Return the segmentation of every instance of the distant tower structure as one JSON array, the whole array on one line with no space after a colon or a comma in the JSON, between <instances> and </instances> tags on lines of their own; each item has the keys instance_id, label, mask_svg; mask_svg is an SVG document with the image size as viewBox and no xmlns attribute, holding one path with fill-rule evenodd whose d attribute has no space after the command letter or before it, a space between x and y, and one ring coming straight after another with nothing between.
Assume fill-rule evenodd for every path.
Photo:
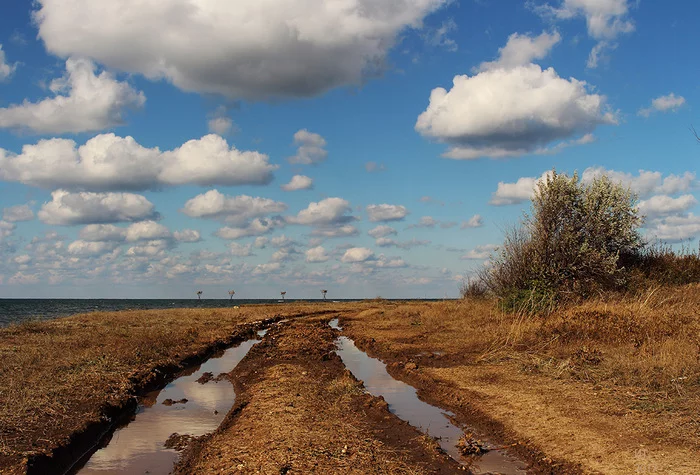
<instances>
[{"instance_id":1,"label":"distant tower structure","mask_svg":"<svg viewBox=\"0 0 700 475\"><path fill-rule=\"evenodd\" d=\"M234 295L235 295L235 291L234 290L231 290L227 293L230 295L230 299L231 301Z\"/></svg>"},{"instance_id":2,"label":"distant tower structure","mask_svg":"<svg viewBox=\"0 0 700 475\"><path fill-rule=\"evenodd\" d=\"M286 291L282 291L281 294L282 299L283 301L285 300L285 296L287 292Z\"/></svg>"},{"instance_id":3,"label":"distant tower structure","mask_svg":"<svg viewBox=\"0 0 700 475\"><path fill-rule=\"evenodd\" d=\"M198 299L202 300L201 299L201 295L203 294L203 291L201 290L197 291L196 293L198 297Z\"/></svg>"},{"instance_id":4,"label":"distant tower structure","mask_svg":"<svg viewBox=\"0 0 700 475\"><path fill-rule=\"evenodd\" d=\"M324 289L325 290L321 290L321 292L323 296L323 300L326 300L326 295L328 291Z\"/></svg>"}]
</instances>

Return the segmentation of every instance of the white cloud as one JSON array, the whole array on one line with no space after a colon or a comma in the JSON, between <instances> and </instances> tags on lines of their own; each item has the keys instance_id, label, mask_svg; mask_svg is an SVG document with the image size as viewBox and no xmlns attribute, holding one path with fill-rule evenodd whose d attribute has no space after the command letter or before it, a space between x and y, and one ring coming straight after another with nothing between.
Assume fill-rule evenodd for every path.
<instances>
[{"instance_id":1,"label":"white cloud","mask_svg":"<svg viewBox=\"0 0 700 475\"><path fill-rule=\"evenodd\" d=\"M468 221L463 221L460 227L462 229L475 228L482 227L483 225L483 219L481 215L475 214L477 215L472 216Z\"/></svg>"},{"instance_id":2,"label":"white cloud","mask_svg":"<svg viewBox=\"0 0 700 475\"><path fill-rule=\"evenodd\" d=\"M489 258L494 251L498 249L499 246L494 244L483 245L477 246L473 249L469 251L464 255L460 257L460 259L467 260L484 260Z\"/></svg>"},{"instance_id":3,"label":"white cloud","mask_svg":"<svg viewBox=\"0 0 700 475\"><path fill-rule=\"evenodd\" d=\"M5 238L10 236L14 230L15 230L16 226L15 224L7 221L1 220L0 221L0 238Z\"/></svg>"},{"instance_id":4,"label":"white cloud","mask_svg":"<svg viewBox=\"0 0 700 475\"><path fill-rule=\"evenodd\" d=\"M501 58L495 62L482 65L486 69L473 76L454 76L452 90L436 87L431 93L428 107L418 118L414 128L424 136L449 145L449 149L443 156L454 159L475 159L481 157L501 158L533 153L545 153L557 150L546 148L551 143L568 140L572 137L589 134L600 124L617 124L617 118L608 109L605 96L589 92L587 83L573 78L568 80L560 77L553 68L544 69L533 63L506 67L499 63L506 58ZM533 49L509 53L517 48L505 47L500 52L510 54L506 61L513 63L533 56Z\"/></svg>"},{"instance_id":5,"label":"white cloud","mask_svg":"<svg viewBox=\"0 0 700 475\"><path fill-rule=\"evenodd\" d=\"M372 237L376 239L385 237L391 235L396 235L397 231L393 228L389 226L385 225L379 225L367 232Z\"/></svg>"},{"instance_id":6,"label":"white cloud","mask_svg":"<svg viewBox=\"0 0 700 475\"><path fill-rule=\"evenodd\" d=\"M128 109L137 109L142 107L146 100L143 93L135 90L126 82L119 82L109 73L105 71L96 76L96 64L84 59L70 58L66 62L66 72L63 77L52 81L49 88L56 96L33 103L27 101L5 108L0 108L0 128L10 128L42 134L78 133L105 129L117 126L124 125L124 112Z\"/></svg>"},{"instance_id":7,"label":"white cloud","mask_svg":"<svg viewBox=\"0 0 700 475\"><path fill-rule=\"evenodd\" d=\"M44 204L38 214L39 219L46 224L59 225L93 224L140 221L159 218L154 209L154 205L143 196L129 193L96 193L88 192L72 193L62 190L52 191L52 200Z\"/></svg>"},{"instance_id":8,"label":"white cloud","mask_svg":"<svg viewBox=\"0 0 700 475\"><path fill-rule=\"evenodd\" d=\"M12 76L16 69L16 64L11 64L7 63L5 52L2 49L2 44L0 44L0 82L8 79Z\"/></svg>"},{"instance_id":9,"label":"white cloud","mask_svg":"<svg viewBox=\"0 0 700 475\"><path fill-rule=\"evenodd\" d=\"M238 257L247 257L252 255L252 245L250 244L243 245L235 242L229 243L229 248L232 255Z\"/></svg>"},{"instance_id":10,"label":"white cloud","mask_svg":"<svg viewBox=\"0 0 700 475\"><path fill-rule=\"evenodd\" d=\"M677 96L673 93L670 94L652 99L650 108L643 108L639 110L638 115L645 117L649 117L654 111L666 112L670 111L675 112L687 102L683 96Z\"/></svg>"},{"instance_id":11,"label":"white cloud","mask_svg":"<svg viewBox=\"0 0 700 475\"><path fill-rule=\"evenodd\" d=\"M284 211L287 209L287 205L270 199L243 195L233 197L225 195L214 189L188 200L181 212L191 217L215 219L221 220L231 224L242 225L250 219Z\"/></svg>"},{"instance_id":12,"label":"white cloud","mask_svg":"<svg viewBox=\"0 0 700 475\"><path fill-rule=\"evenodd\" d=\"M345 263L357 263L364 262L374 257L373 251L367 248L355 247L347 250L342 257L341 261Z\"/></svg>"},{"instance_id":13,"label":"white cloud","mask_svg":"<svg viewBox=\"0 0 700 475\"><path fill-rule=\"evenodd\" d=\"M25 204L24 205L20 205L9 207L3 209L3 219L7 221L12 222L28 221L34 219L34 214L32 210L29 205Z\"/></svg>"},{"instance_id":14,"label":"white cloud","mask_svg":"<svg viewBox=\"0 0 700 475\"><path fill-rule=\"evenodd\" d=\"M625 172L607 169L603 167L588 167L581 175L581 181L585 183L590 183L596 178L605 175L613 181L622 183L643 198L647 197L653 194L662 194L671 195L688 191L699 186L695 173L691 172L686 172L682 175L671 174L664 178L661 172L655 171L639 170L637 175Z\"/></svg>"},{"instance_id":15,"label":"white cloud","mask_svg":"<svg viewBox=\"0 0 700 475\"><path fill-rule=\"evenodd\" d=\"M256 218L246 225L234 227L225 227L218 230L215 235L223 239L235 240L246 237L259 236L270 233L276 229L284 226L284 222L279 219Z\"/></svg>"},{"instance_id":16,"label":"white cloud","mask_svg":"<svg viewBox=\"0 0 700 475\"><path fill-rule=\"evenodd\" d=\"M166 226L151 220L147 221L143 221L132 224L126 229L125 237L127 241L132 242L147 240L162 240L170 239L172 236L170 231Z\"/></svg>"},{"instance_id":17,"label":"white cloud","mask_svg":"<svg viewBox=\"0 0 700 475\"><path fill-rule=\"evenodd\" d=\"M269 241L268 237L264 237L260 236L262 237L258 237L255 239L253 244L255 248L260 249L264 249L267 245Z\"/></svg>"},{"instance_id":18,"label":"white cloud","mask_svg":"<svg viewBox=\"0 0 700 475\"><path fill-rule=\"evenodd\" d=\"M281 189L285 191L290 191L307 190L313 188L313 181L310 177L302 175L294 175L289 183L281 186Z\"/></svg>"},{"instance_id":19,"label":"white cloud","mask_svg":"<svg viewBox=\"0 0 700 475\"><path fill-rule=\"evenodd\" d=\"M239 0L232 2L193 0L186 2L144 2L140 0L123 0L117 3L88 0L40 0L34 19L47 51L58 56L78 55L91 58L116 69L142 74L152 80L166 79L183 90L223 94L230 97L251 99L310 96L320 94L334 87L361 84L366 77L381 72L385 58L400 34L409 28L420 28L424 18L447 2L443 0L402 0L376 2L363 0L328 2L324 0ZM173 25L177 25L177 34L162 34L173 31Z\"/></svg>"},{"instance_id":20,"label":"white cloud","mask_svg":"<svg viewBox=\"0 0 700 475\"><path fill-rule=\"evenodd\" d=\"M560 42L561 37L558 31L550 34L545 32L534 38L527 34L514 33L509 37L505 46L499 49L499 58L495 61L482 63L476 71L486 71L492 69L510 69L520 66L526 65L537 59L542 59L547 56L553 47Z\"/></svg>"},{"instance_id":21,"label":"white cloud","mask_svg":"<svg viewBox=\"0 0 700 475\"><path fill-rule=\"evenodd\" d=\"M298 147L297 154L289 158L289 162L293 164L317 164L324 161L327 157L328 153L324 148L326 145L326 141L320 134L309 132L306 128L296 132L294 136L294 144Z\"/></svg>"},{"instance_id":22,"label":"white cloud","mask_svg":"<svg viewBox=\"0 0 700 475\"><path fill-rule=\"evenodd\" d=\"M651 218L684 212L698 204L697 200L693 195L687 194L677 198L673 198L667 195L659 195L653 196L647 200L641 201L638 206L640 214L645 216Z\"/></svg>"},{"instance_id":23,"label":"white cloud","mask_svg":"<svg viewBox=\"0 0 700 475\"><path fill-rule=\"evenodd\" d=\"M399 221L404 219L409 213L405 206L399 205L380 204L376 205L368 205L366 208L370 222L380 222Z\"/></svg>"},{"instance_id":24,"label":"white cloud","mask_svg":"<svg viewBox=\"0 0 700 475\"><path fill-rule=\"evenodd\" d=\"M654 226L649 229L649 234L654 237L662 241L675 242L697 238L700 234L700 217L690 213L685 216L669 216L658 222Z\"/></svg>"},{"instance_id":25,"label":"white cloud","mask_svg":"<svg viewBox=\"0 0 700 475\"><path fill-rule=\"evenodd\" d=\"M421 240L413 239L409 241L398 241L394 239L385 237L381 237L376 239L375 244L379 247L395 247L403 249L409 249L413 247L419 246L423 246L427 245L432 242L428 240Z\"/></svg>"},{"instance_id":26,"label":"white cloud","mask_svg":"<svg viewBox=\"0 0 700 475\"><path fill-rule=\"evenodd\" d=\"M305 253L306 257L306 263L319 263L328 261L329 257L326 252L325 248L321 246L317 246L307 250Z\"/></svg>"},{"instance_id":27,"label":"white cloud","mask_svg":"<svg viewBox=\"0 0 700 475\"><path fill-rule=\"evenodd\" d=\"M433 228L440 223L439 222L439 221L430 216L425 216L421 217L418 223L410 225L409 228Z\"/></svg>"},{"instance_id":28,"label":"white cloud","mask_svg":"<svg viewBox=\"0 0 700 475\"><path fill-rule=\"evenodd\" d=\"M333 197L317 202L310 203L306 209L300 211L296 216L288 217L287 222L294 224L308 225L313 226L320 225L324 226L345 224L352 221L356 220L356 218L346 214L351 212L350 202L340 198Z\"/></svg>"},{"instance_id":29,"label":"white cloud","mask_svg":"<svg viewBox=\"0 0 700 475\"><path fill-rule=\"evenodd\" d=\"M164 240L155 240L146 242L129 248L126 253L127 256L138 256L147 257L164 256L166 250L168 250L172 245L171 241L163 239Z\"/></svg>"},{"instance_id":30,"label":"white cloud","mask_svg":"<svg viewBox=\"0 0 700 475\"><path fill-rule=\"evenodd\" d=\"M497 206L517 204L530 200L534 194L537 183L541 180L545 179L552 172L548 171L538 178L534 177L521 177L514 183L498 182L497 191L493 194L489 203Z\"/></svg>"},{"instance_id":31,"label":"white cloud","mask_svg":"<svg viewBox=\"0 0 700 475\"><path fill-rule=\"evenodd\" d=\"M173 234L174 239L179 242L190 243L200 242L202 240L200 232L196 230L188 229L180 231L175 231Z\"/></svg>"},{"instance_id":32,"label":"white cloud","mask_svg":"<svg viewBox=\"0 0 700 475\"><path fill-rule=\"evenodd\" d=\"M91 224L84 227L79 233L80 239L85 241L100 242L116 241L117 242L126 240L126 229L118 227L112 224Z\"/></svg>"},{"instance_id":33,"label":"white cloud","mask_svg":"<svg viewBox=\"0 0 700 475\"><path fill-rule=\"evenodd\" d=\"M228 134L233 128L233 120L228 117L213 117L208 120L207 124L209 132L214 133L221 136Z\"/></svg>"},{"instance_id":34,"label":"white cloud","mask_svg":"<svg viewBox=\"0 0 700 475\"><path fill-rule=\"evenodd\" d=\"M314 236L318 236L324 238L330 238L353 237L359 235L359 230L355 226L349 225L342 225L340 226L320 226L313 230L311 234Z\"/></svg>"},{"instance_id":35,"label":"white cloud","mask_svg":"<svg viewBox=\"0 0 700 475\"><path fill-rule=\"evenodd\" d=\"M563 20L581 17L585 18L589 36L598 41L589 56L588 67L592 68L597 67L599 59L605 49L614 49L617 45L613 42L619 35L633 32L635 28L633 21L628 18L629 11L632 4L630 0L563 0L559 8L548 5L543 5L535 8L536 11L543 15L554 19Z\"/></svg>"},{"instance_id":36,"label":"white cloud","mask_svg":"<svg viewBox=\"0 0 700 475\"><path fill-rule=\"evenodd\" d=\"M117 248L119 244L114 242L100 241L102 242L94 241L77 240L68 245L67 251L70 255L81 257L96 257L113 251Z\"/></svg>"},{"instance_id":37,"label":"white cloud","mask_svg":"<svg viewBox=\"0 0 700 475\"><path fill-rule=\"evenodd\" d=\"M270 164L266 155L255 152L241 151L229 146L225 139L214 134L186 142L181 147L168 151L143 147L131 137L122 138L112 134L102 134L94 137L81 146L72 140L56 138L40 141L34 145L25 145L19 155L0 148L0 179L50 189L60 188L75 190L100 191L157 189L166 186L190 184L203 186L222 185L261 185L269 183L273 177L272 173L278 166Z\"/></svg>"},{"instance_id":38,"label":"white cloud","mask_svg":"<svg viewBox=\"0 0 700 475\"><path fill-rule=\"evenodd\" d=\"M450 18L449 20L443 21L440 27L434 29L425 36L426 43L431 46L445 48L447 51L454 52L458 50L458 45L454 39L448 37L449 34L457 30L457 25L454 20Z\"/></svg>"},{"instance_id":39,"label":"white cloud","mask_svg":"<svg viewBox=\"0 0 700 475\"><path fill-rule=\"evenodd\" d=\"M253 270L251 274L256 276L269 274L279 270L281 268L281 264L278 262L270 262L272 263L261 264L257 265Z\"/></svg>"}]
</instances>

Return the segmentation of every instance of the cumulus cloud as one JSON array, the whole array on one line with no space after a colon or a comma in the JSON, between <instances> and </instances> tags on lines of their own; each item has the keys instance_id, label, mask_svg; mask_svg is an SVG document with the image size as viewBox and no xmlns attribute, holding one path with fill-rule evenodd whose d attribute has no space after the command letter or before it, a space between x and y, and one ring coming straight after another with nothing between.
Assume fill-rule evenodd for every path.
<instances>
[{"instance_id":1,"label":"cumulus cloud","mask_svg":"<svg viewBox=\"0 0 700 475\"><path fill-rule=\"evenodd\" d=\"M5 221L14 222L29 221L34 218L34 214L32 210L29 205L25 204L23 205L19 205L3 208L3 218Z\"/></svg>"},{"instance_id":2,"label":"cumulus cloud","mask_svg":"<svg viewBox=\"0 0 700 475\"><path fill-rule=\"evenodd\" d=\"M477 215L472 216L468 221L463 221L460 227L462 229L475 228L482 227L483 225L483 219L481 215L475 214Z\"/></svg>"},{"instance_id":3,"label":"cumulus cloud","mask_svg":"<svg viewBox=\"0 0 700 475\"><path fill-rule=\"evenodd\" d=\"M284 222L278 218L256 218L249 223L242 226L226 227L220 229L214 234L223 239L233 240L246 237L261 236L270 233L276 229L284 226Z\"/></svg>"},{"instance_id":4,"label":"cumulus cloud","mask_svg":"<svg viewBox=\"0 0 700 475\"><path fill-rule=\"evenodd\" d=\"M285 191L290 191L307 190L313 188L313 181L310 177L302 175L294 175L290 181L290 182L281 186L281 189Z\"/></svg>"},{"instance_id":5,"label":"cumulus cloud","mask_svg":"<svg viewBox=\"0 0 700 475\"><path fill-rule=\"evenodd\" d=\"M16 69L16 64L8 64L5 53L2 49L2 44L0 44L0 81L4 81L10 78L14 73Z\"/></svg>"},{"instance_id":6,"label":"cumulus cloud","mask_svg":"<svg viewBox=\"0 0 700 475\"><path fill-rule=\"evenodd\" d=\"M534 194L537 183L541 180L545 180L551 172L547 171L541 177L521 177L514 183L498 182L497 191L493 194L489 203L493 205L498 206L517 204L530 200Z\"/></svg>"},{"instance_id":7,"label":"cumulus cloud","mask_svg":"<svg viewBox=\"0 0 700 475\"><path fill-rule=\"evenodd\" d=\"M296 132L294 136L294 144L298 147L296 155L289 158L289 162L293 164L305 164L303 165L317 164L324 161L327 157L328 153L324 148L326 145L326 141L320 134L309 132L306 128Z\"/></svg>"},{"instance_id":8,"label":"cumulus cloud","mask_svg":"<svg viewBox=\"0 0 700 475\"><path fill-rule=\"evenodd\" d=\"M439 222L439 221L430 216L425 216L421 217L418 223L410 225L409 228L433 228L440 223Z\"/></svg>"},{"instance_id":9,"label":"cumulus cloud","mask_svg":"<svg viewBox=\"0 0 700 475\"><path fill-rule=\"evenodd\" d=\"M168 151L143 147L130 136L124 138L111 134L100 134L80 146L73 140L56 138L40 141L36 144L23 146L21 154L16 154L0 148L0 179L44 188L94 191L137 190L158 189L167 186L190 184L203 186L222 185L267 185L273 178L272 172L279 167L270 164L268 156L257 152L241 151L229 146L225 139L214 134L186 142L181 147Z\"/></svg>"},{"instance_id":10,"label":"cumulus cloud","mask_svg":"<svg viewBox=\"0 0 700 475\"><path fill-rule=\"evenodd\" d=\"M71 243L67 248L67 252L71 255L81 257L96 257L114 251L119 245L119 243L103 241L90 241L78 240Z\"/></svg>"},{"instance_id":11,"label":"cumulus cloud","mask_svg":"<svg viewBox=\"0 0 700 475\"><path fill-rule=\"evenodd\" d=\"M635 28L634 22L628 17L630 8L632 4L631 0L562 0L558 7L547 4L535 7L535 11L554 20L566 20L576 18L585 18L589 36L598 41L591 52L587 64L589 68L597 68L600 58L604 55L604 51L608 49L614 49L616 45L615 40L619 35L633 32Z\"/></svg>"},{"instance_id":12,"label":"cumulus cloud","mask_svg":"<svg viewBox=\"0 0 700 475\"><path fill-rule=\"evenodd\" d=\"M494 251L498 249L499 246L494 244L488 244L484 245L477 246L460 257L460 259L467 260L483 260L488 259Z\"/></svg>"},{"instance_id":13,"label":"cumulus cloud","mask_svg":"<svg viewBox=\"0 0 700 475\"><path fill-rule=\"evenodd\" d=\"M227 114L228 112L225 106L220 106L213 112L209 114L207 124L209 132L222 136L227 134L235 129L233 121Z\"/></svg>"},{"instance_id":14,"label":"cumulus cloud","mask_svg":"<svg viewBox=\"0 0 700 475\"><path fill-rule=\"evenodd\" d=\"M125 237L128 242L134 242L144 240L162 240L169 239L172 237L169 229L166 226L151 220L134 223L126 229Z\"/></svg>"},{"instance_id":15,"label":"cumulus cloud","mask_svg":"<svg viewBox=\"0 0 700 475\"><path fill-rule=\"evenodd\" d=\"M371 249L358 247L352 247L354 248L347 249L341 259L342 262L347 263L357 263L364 262L374 257L374 253Z\"/></svg>"},{"instance_id":16,"label":"cumulus cloud","mask_svg":"<svg viewBox=\"0 0 700 475\"><path fill-rule=\"evenodd\" d=\"M190 199L186 202L182 212L190 217L216 219L232 224L241 225L252 218L283 212L287 209L287 205L267 198L253 197L247 195L231 196L225 195L214 189Z\"/></svg>"},{"instance_id":17,"label":"cumulus cloud","mask_svg":"<svg viewBox=\"0 0 700 475\"><path fill-rule=\"evenodd\" d=\"M339 3L320 0L272 0L262 4L257 0L238 0L234 2L215 2L203 0L184 2L144 2L140 0L123 0L118 3L83 0L40 0L34 18L47 51L58 56L84 55L116 69L142 74L152 80L166 79L183 90L205 93L218 93L235 98L258 99L313 96L339 86L361 84L366 77L382 71L385 58L401 33L410 28L420 28L426 16L448 2L444 0L400 0L389 2L354 0ZM172 29L177 24L177 34L161 34Z\"/></svg>"},{"instance_id":18,"label":"cumulus cloud","mask_svg":"<svg viewBox=\"0 0 700 475\"><path fill-rule=\"evenodd\" d=\"M0 238L6 238L10 236L16 227L16 225L15 224L4 220L0 220Z\"/></svg>"},{"instance_id":19,"label":"cumulus cloud","mask_svg":"<svg viewBox=\"0 0 700 475\"><path fill-rule=\"evenodd\" d=\"M380 204L376 205L368 205L366 208L370 222L386 222L403 220L409 213L405 206L399 205Z\"/></svg>"},{"instance_id":20,"label":"cumulus cloud","mask_svg":"<svg viewBox=\"0 0 700 475\"><path fill-rule=\"evenodd\" d=\"M694 172L686 172L682 175L670 174L664 178L661 172L655 171L639 170L637 176L631 173L608 169L601 167L588 167L581 175L582 182L587 183L591 182L596 178L604 175L614 181L619 182L628 187L642 198L648 197L653 194L659 194L672 195L688 191L692 189L696 188L700 185Z\"/></svg>"},{"instance_id":21,"label":"cumulus cloud","mask_svg":"<svg viewBox=\"0 0 700 475\"><path fill-rule=\"evenodd\" d=\"M57 225L99 224L103 223L132 222L158 218L154 205L143 196L129 193L97 193L87 192L73 193L63 190L52 191L52 200L44 204L38 214L39 219L46 224Z\"/></svg>"},{"instance_id":22,"label":"cumulus cloud","mask_svg":"<svg viewBox=\"0 0 700 475\"><path fill-rule=\"evenodd\" d=\"M321 246L317 246L307 250L305 253L307 263L319 263L328 261L329 257L326 252L325 248Z\"/></svg>"},{"instance_id":23,"label":"cumulus cloud","mask_svg":"<svg viewBox=\"0 0 700 475\"><path fill-rule=\"evenodd\" d=\"M560 42L561 38L560 34L556 32L550 34L545 32L534 38L527 34L514 33L509 37L505 46L499 49L499 58L495 61L482 63L476 70L476 72L499 68L510 69L531 63L534 60L542 59L547 56L553 47Z\"/></svg>"},{"instance_id":24,"label":"cumulus cloud","mask_svg":"<svg viewBox=\"0 0 700 475\"><path fill-rule=\"evenodd\" d=\"M319 225L324 226L346 224L356 220L356 217L347 214L351 212L350 203L343 199L335 197L331 197L318 202L311 202L306 209L302 210L295 216L287 217L287 222L291 224L297 224L313 226Z\"/></svg>"},{"instance_id":25,"label":"cumulus cloud","mask_svg":"<svg viewBox=\"0 0 700 475\"><path fill-rule=\"evenodd\" d=\"M690 213L688 215L682 216L669 216L657 222L653 226L649 228L649 235L650 235L662 241L673 242L678 242L697 238L700 234L700 217Z\"/></svg>"},{"instance_id":26,"label":"cumulus cloud","mask_svg":"<svg viewBox=\"0 0 700 475\"><path fill-rule=\"evenodd\" d=\"M124 112L129 109L137 109L143 106L146 99L143 93L135 90L127 82L119 82L109 73L104 71L97 75L95 64L85 59L69 58L66 62L66 72L64 76L51 82L49 88L56 96L33 103L28 101L5 108L0 108L0 128L10 128L42 134L78 133L105 129L117 126L124 125Z\"/></svg>"},{"instance_id":27,"label":"cumulus cloud","mask_svg":"<svg viewBox=\"0 0 700 475\"><path fill-rule=\"evenodd\" d=\"M578 143L571 137L588 135L601 124L617 124L617 118L607 105L605 96L590 92L587 83L574 78L562 79L552 67L544 70L536 63L518 64L523 61L541 56L558 40L558 35L543 34L539 38L512 35L507 46L501 49L501 56L494 62L482 64L474 76L462 75L454 77L451 91L438 87L431 92L428 107L418 118L414 128L424 136L450 146L444 156L453 159L475 159L481 157L501 158L518 156L530 153L550 153L558 149L547 145L561 141L568 141L569 146Z\"/></svg>"},{"instance_id":28,"label":"cumulus cloud","mask_svg":"<svg viewBox=\"0 0 700 475\"><path fill-rule=\"evenodd\" d=\"M176 241L186 243L192 243L199 242L202 240L200 232L196 230L188 229L180 231L176 231L173 233L173 237Z\"/></svg>"},{"instance_id":29,"label":"cumulus cloud","mask_svg":"<svg viewBox=\"0 0 700 475\"><path fill-rule=\"evenodd\" d=\"M653 196L646 200L640 202L638 207L641 214L649 218L654 218L674 214L682 213L697 205L698 201L693 195L687 194L677 198L673 198L667 195L659 195Z\"/></svg>"},{"instance_id":30,"label":"cumulus cloud","mask_svg":"<svg viewBox=\"0 0 700 475\"><path fill-rule=\"evenodd\" d=\"M126 232L125 228L118 227L112 224L91 224L84 227L79 233L80 240L95 242L106 242L110 241L115 242L126 240Z\"/></svg>"},{"instance_id":31,"label":"cumulus cloud","mask_svg":"<svg viewBox=\"0 0 700 475\"><path fill-rule=\"evenodd\" d=\"M247 257L252 255L252 245L250 244L243 245L235 242L229 244L229 248L232 255L238 257Z\"/></svg>"},{"instance_id":32,"label":"cumulus cloud","mask_svg":"<svg viewBox=\"0 0 700 475\"><path fill-rule=\"evenodd\" d=\"M638 111L638 115L645 117L649 117L654 111L665 112L669 112L667 111L675 112L687 102L683 96L676 96L673 92L665 96L661 96L656 98L651 101L651 106L647 108L643 108Z\"/></svg>"},{"instance_id":33,"label":"cumulus cloud","mask_svg":"<svg viewBox=\"0 0 700 475\"><path fill-rule=\"evenodd\" d=\"M379 225L367 232L372 237L376 239L385 237L391 235L396 235L397 231L393 228L389 226L385 225Z\"/></svg>"}]
</instances>

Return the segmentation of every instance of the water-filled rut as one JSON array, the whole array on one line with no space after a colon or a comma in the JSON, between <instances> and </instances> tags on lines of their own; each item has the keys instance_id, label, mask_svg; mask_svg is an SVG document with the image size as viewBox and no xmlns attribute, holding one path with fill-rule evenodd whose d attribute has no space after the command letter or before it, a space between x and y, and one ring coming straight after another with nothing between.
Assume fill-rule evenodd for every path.
<instances>
[{"instance_id":1,"label":"water-filled rut","mask_svg":"<svg viewBox=\"0 0 700 475\"><path fill-rule=\"evenodd\" d=\"M362 380L367 391L374 396L382 396L389 406L389 410L396 415L429 436L434 437L445 452L458 462L464 464L465 460L457 447L460 438L465 431L453 423L451 419L455 414L442 410L419 399L415 388L401 381L396 380L387 372L385 364L380 360L372 358L356 347L353 341L345 336L339 336L336 342L338 354L345 365L357 379ZM487 452L474 461L469 461L471 471L476 474L496 473L506 475L524 475L526 464L502 450L494 449ZM332 319L329 324L333 329L341 330L338 319ZM489 444L485 443L487 449Z\"/></svg>"},{"instance_id":2,"label":"water-filled rut","mask_svg":"<svg viewBox=\"0 0 700 475\"><path fill-rule=\"evenodd\" d=\"M225 378L218 376L233 370L260 339L250 339L211 358L199 366L187 370L164 388L147 394L141 401L131 422L116 430L106 445L95 452L77 473L84 475L130 474L134 473L169 474L180 456L174 448L166 447L166 442L172 434L196 437L212 432L217 428L233 405L236 397L232 384ZM260 330L258 336L263 337L268 330Z\"/></svg>"}]
</instances>

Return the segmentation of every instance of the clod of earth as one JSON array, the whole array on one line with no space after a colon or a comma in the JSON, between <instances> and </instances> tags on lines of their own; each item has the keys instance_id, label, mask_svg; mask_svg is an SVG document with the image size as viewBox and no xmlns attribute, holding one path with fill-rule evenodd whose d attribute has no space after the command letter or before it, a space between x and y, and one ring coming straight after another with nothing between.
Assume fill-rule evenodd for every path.
<instances>
[{"instance_id":1,"label":"clod of earth","mask_svg":"<svg viewBox=\"0 0 700 475\"><path fill-rule=\"evenodd\" d=\"M183 398L179 400L175 400L168 398L162 402L162 404L167 406L171 406L175 404L184 404L188 402L188 399L184 398Z\"/></svg>"},{"instance_id":2,"label":"clod of earth","mask_svg":"<svg viewBox=\"0 0 700 475\"><path fill-rule=\"evenodd\" d=\"M468 432L463 435L459 440L457 446L461 454L465 456L478 456L487 453L490 449L485 446L480 440L476 439L472 433Z\"/></svg>"}]
</instances>

